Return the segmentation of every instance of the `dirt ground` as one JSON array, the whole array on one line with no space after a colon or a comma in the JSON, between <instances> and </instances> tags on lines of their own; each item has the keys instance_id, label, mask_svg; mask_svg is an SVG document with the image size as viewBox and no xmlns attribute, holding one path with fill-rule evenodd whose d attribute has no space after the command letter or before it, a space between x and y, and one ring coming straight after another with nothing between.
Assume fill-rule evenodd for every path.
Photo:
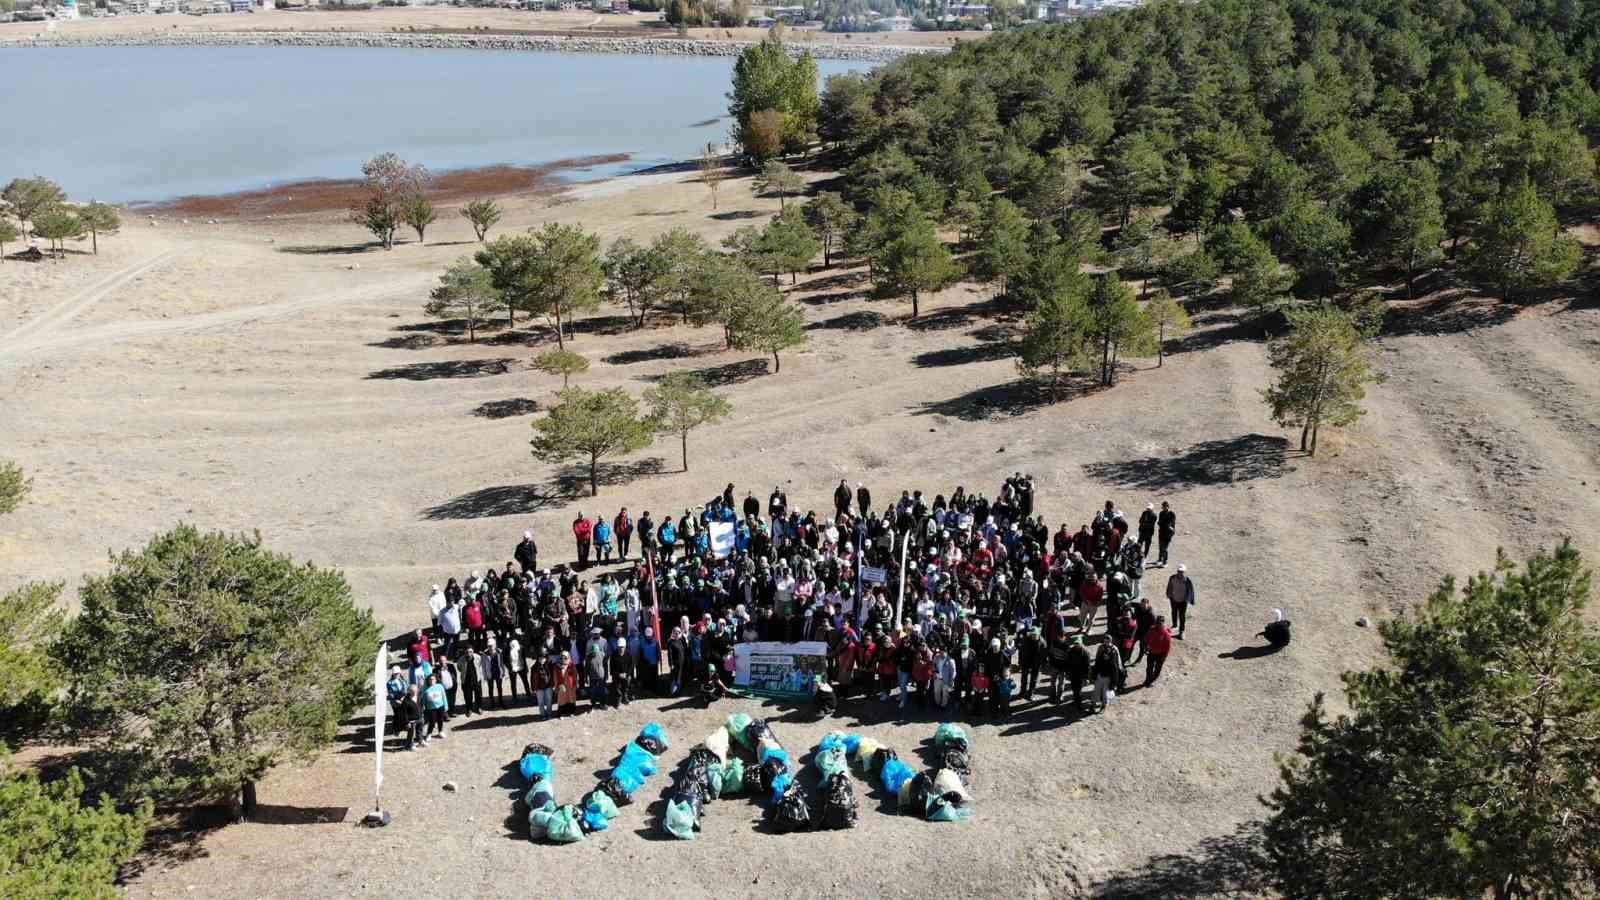
<instances>
[{"instance_id":1,"label":"dirt ground","mask_svg":"<svg viewBox=\"0 0 1600 900\"><path fill-rule=\"evenodd\" d=\"M57 23L54 35L79 39L154 32L329 31L378 32L472 31L494 33L562 34L615 37L673 37L677 31L662 20L661 13L641 13L629 16L576 11L534 11L439 6L384 8L368 10L259 10L250 14L192 16L167 14L77 20ZM945 46L986 36L985 31L832 33L816 28L789 28L786 39L796 43L836 43L920 47ZM687 34L694 40L721 41L756 41L767 35L764 28L693 28ZM48 34L45 23L36 22L0 23L0 41L27 39Z\"/></svg>"},{"instance_id":2,"label":"dirt ground","mask_svg":"<svg viewBox=\"0 0 1600 900\"><path fill-rule=\"evenodd\" d=\"M771 836L747 798L710 804L696 842L658 841L660 775L608 831L566 848L531 844L514 812L514 758L530 739L555 746L561 799L574 799L647 720L661 720L672 740L666 770L733 710L769 716L782 743L803 754L834 726L872 735L912 758L936 720L856 700L830 723L786 707L727 701L709 711L665 700L543 724L524 706L455 724L448 739L418 753L388 755L384 797L396 824L376 832L352 825L371 803L372 748L359 720L315 763L277 770L262 787L263 821L160 844L127 886L132 897L524 896L553 884L576 896L1182 896L1261 892L1239 851L1276 777L1273 754L1292 747L1299 715L1316 691L1337 692L1339 671L1375 661L1379 639L1356 618L1386 616L1427 593L1441 576L1486 567L1498 545L1522 555L1569 532L1597 560L1600 504L1600 308L1557 298L1515 309L1471 299L1446 286L1394 315L1380 348L1388 382L1371 390L1368 416L1307 459L1268 418L1258 393L1270 376L1257 328L1216 304L1194 309L1201 330L1175 342L1164 366L1138 359L1115 387L1048 401L1019 381L1002 343L1012 324L985 288L964 284L927 299L916 322L905 304L869 298L861 269L820 271L792 290L811 318L811 343L773 374L760 355L721 350L718 333L664 323L636 332L617 308L580 320L575 345L594 365L578 384L641 391L660 373L696 369L728 392L734 416L692 436L692 472L679 474L676 442L666 440L626 461L594 500L528 453L529 423L560 385L527 367L552 336L540 326L497 327L474 344L419 311L438 271L473 247L468 223L447 210L424 245L369 251L361 232L335 215L224 223L136 220L91 256L83 245L66 262L0 264L0 411L12 456L33 474L36 492L0 534L0 585L103 571L106 549L135 546L181 519L220 529L259 529L269 546L342 569L391 633L423 623L429 584L506 560L523 529L534 530L547 561L569 557L568 524L577 512L684 509L732 482L761 496L780 483L800 506L823 508L839 478L864 481L883 499L904 488L994 490L1009 473L1032 472L1049 520L1078 524L1109 497L1127 511L1167 498L1181 517L1173 554L1196 578L1199 604L1161 682L1085 719L1037 702L974 728L976 819L939 826L881 811L873 791L856 831ZM701 230L711 241L778 208L742 180L726 182L714 214L703 186L660 172L582 187L560 202L512 198L501 232L553 220L643 239L677 224ZM1294 620L1294 645L1271 656L1252 652L1273 606Z\"/></svg>"}]
</instances>

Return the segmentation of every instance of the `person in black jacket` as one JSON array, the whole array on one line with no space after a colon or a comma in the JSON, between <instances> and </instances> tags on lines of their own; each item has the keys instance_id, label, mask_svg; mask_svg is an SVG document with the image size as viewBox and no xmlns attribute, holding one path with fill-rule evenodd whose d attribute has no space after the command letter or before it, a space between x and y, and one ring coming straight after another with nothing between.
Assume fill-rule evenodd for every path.
<instances>
[{"instance_id":1,"label":"person in black jacket","mask_svg":"<svg viewBox=\"0 0 1600 900\"><path fill-rule=\"evenodd\" d=\"M1157 518L1158 530L1158 566L1165 566L1168 561L1168 555L1170 543L1175 534L1176 528L1176 513L1170 509L1168 502L1162 501L1161 510Z\"/></svg>"},{"instance_id":2,"label":"person in black jacket","mask_svg":"<svg viewBox=\"0 0 1600 900\"><path fill-rule=\"evenodd\" d=\"M775 486L769 500L768 509L769 517L782 518L787 515L788 505L787 495L779 487Z\"/></svg>"},{"instance_id":3,"label":"person in black jacket","mask_svg":"<svg viewBox=\"0 0 1600 900\"><path fill-rule=\"evenodd\" d=\"M1083 640L1083 635L1074 635L1072 646L1067 650L1066 671L1072 700L1075 707L1081 711L1083 703L1082 689L1091 671L1091 658Z\"/></svg>"},{"instance_id":4,"label":"person in black jacket","mask_svg":"<svg viewBox=\"0 0 1600 900\"><path fill-rule=\"evenodd\" d=\"M761 507L759 500L753 496L753 492L747 492L747 495L743 502L742 509L742 514L747 518L760 516Z\"/></svg>"},{"instance_id":5,"label":"person in black jacket","mask_svg":"<svg viewBox=\"0 0 1600 900\"><path fill-rule=\"evenodd\" d=\"M1036 626L1025 630L1017 641L1018 663L1021 673L1020 698L1025 701L1030 700L1033 692L1037 686L1039 674L1045 651L1041 629Z\"/></svg>"},{"instance_id":6,"label":"person in black jacket","mask_svg":"<svg viewBox=\"0 0 1600 900\"><path fill-rule=\"evenodd\" d=\"M483 713L482 702L482 687L483 665L482 658L475 649L468 646L457 668L458 676L463 694L463 705L465 714L479 714Z\"/></svg>"},{"instance_id":7,"label":"person in black jacket","mask_svg":"<svg viewBox=\"0 0 1600 900\"><path fill-rule=\"evenodd\" d=\"M1148 557L1151 545L1154 538L1157 522L1157 517L1153 504L1147 503L1145 510L1141 513L1138 523L1138 542L1142 556Z\"/></svg>"},{"instance_id":8,"label":"person in black jacket","mask_svg":"<svg viewBox=\"0 0 1600 900\"><path fill-rule=\"evenodd\" d=\"M863 484L858 482L856 488L857 514L860 516L867 516L871 503L871 496L870 492Z\"/></svg>"},{"instance_id":9,"label":"person in black jacket","mask_svg":"<svg viewBox=\"0 0 1600 900\"><path fill-rule=\"evenodd\" d=\"M403 749L408 751L414 749L422 739L423 713L419 695L419 687L412 683L400 705L400 713L404 721L407 737Z\"/></svg>"},{"instance_id":10,"label":"person in black jacket","mask_svg":"<svg viewBox=\"0 0 1600 900\"><path fill-rule=\"evenodd\" d=\"M530 531L525 531L521 542L516 545L513 556L514 560L520 565L522 573L526 574L536 570L538 550Z\"/></svg>"},{"instance_id":11,"label":"person in black jacket","mask_svg":"<svg viewBox=\"0 0 1600 900\"><path fill-rule=\"evenodd\" d=\"M850 509L852 497L851 489L849 488L846 480L842 479L839 484L834 493L834 502L837 515L843 515L848 513Z\"/></svg>"}]
</instances>

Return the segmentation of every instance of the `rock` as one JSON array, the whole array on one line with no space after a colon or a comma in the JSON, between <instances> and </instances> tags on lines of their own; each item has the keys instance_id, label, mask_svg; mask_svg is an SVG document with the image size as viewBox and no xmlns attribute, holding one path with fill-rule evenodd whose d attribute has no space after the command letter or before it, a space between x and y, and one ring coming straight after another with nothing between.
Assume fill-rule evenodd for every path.
<instances>
[{"instance_id":1,"label":"rock","mask_svg":"<svg viewBox=\"0 0 1600 900\"><path fill-rule=\"evenodd\" d=\"M457 784L453 781L448 781L443 784L443 790L446 792L456 792L458 789Z\"/></svg>"},{"instance_id":2,"label":"rock","mask_svg":"<svg viewBox=\"0 0 1600 900\"><path fill-rule=\"evenodd\" d=\"M1370 627L1371 623L1367 617L1363 616L1356 621L1357 626L1363 628Z\"/></svg>"}]
</instances>

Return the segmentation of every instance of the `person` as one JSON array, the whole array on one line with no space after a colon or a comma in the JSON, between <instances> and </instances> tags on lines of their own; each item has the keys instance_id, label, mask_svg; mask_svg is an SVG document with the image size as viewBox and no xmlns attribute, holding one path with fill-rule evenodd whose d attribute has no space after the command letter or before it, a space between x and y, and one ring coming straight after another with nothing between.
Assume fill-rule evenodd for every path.
<instances>
[{"instance_id":1,"label":"person","mask_svg":"<svg viewBox=\"0 0 1600 900\"><path fill-rule=\"evenodd\" d=\"M454 659L447 657L442 657L436 669L440 682L445 689L447 698L447 717L454 716L458 708L457 700L458 686L458 674Z\"/></svg>"},{"instance_id":2,"label":"person","mask_svg":"<svg viewBox=\"0 0 1600 900\"><path fill-rule=\"evenodd\" d=\"M1092 662L1082 634L1078 634L1073 637L1072 646L1068 649L1065 668L1073 703L1076 709L1082 710L1083 700L1082 690L1092 670Z\"/></svg>"},{"instance_id":3,"label":"person","mask_svg":"<svg viewBox=\"0 0 1600 900\"><path fill-rule=\"evenodd\" d=\"M520 642L516 637L511 637L506 651L508 677L512 702L516 703L518 696L517 688L519 679L530 703L532 699L532 690L529 672L529 666Z\"/></svg>"},{"instance_id":4,"label":"person","mask_svg":"<svg viewBox=\"0 0 1600 900\"><path fill-rule=\"evenodd\" d=\"M447 657L452 656L457 642L462 631L462 621L460 600L450 600L440 615L440 630L444 636L442 649L442 654Z\"/></svg>"},{"instance_id":5,"label":"person","mask_svg":"<svg viewBox=\"0 0 1600 900\"><path fill-rule=\"evenodd\" d=\"M634 525L625 506L619 510L612 524L613 535L616 541L619 561L626 561L629 552Z\"/></svg>"},{"instance_id":6,"label":"person","mask_svg":"<svg viewBox=\"0 0 1600 900\"><path fill-rule=\"evenodd\" d=\"M577 568L584 569L588 567L593 527L591 523L580 510L572 525L572 532L576 543Z\"/></svg>"},{"instance_id":7,"label":"person","mask_svg":"<svg viewBox=\"0 0 1600 900\"><path fill-rule=\"evenodd\" d=\"M423 629L416 629L408 646L408 657L413 666L419 662L431 662L432 654L430 641Z\"/></svg>"},{"instance_id":8,"label":"person","mask_svg":"<svg viewBox=\"0 0 1600 900\"><path fill-rule=\"evenodd\" d=\"M1147 504L1138 521L1138 545L1143 556L1148 556L1152 542L1154 538L1157 525L1157 515L1152 502Z\"/></svg>"},{"instance_id":9,"label":"person","mask_svg":"<svg viewBox=\"0 0 1600 900\"><path fill-rule=\"evenodd\" d=\"M899 708L905 709L908 697L908 687L913 678L913 673L917 659L917 651L909 636L903 635L897 640L893 650L893 656L899 695Z\"/></svg>"},{"instance_id":10,"label":"person","mask_svg":"<svg viewBox=\"0 0 1600 900\"><path fill-rule=\"evenodd\" d=\"M648 510L644 510L636 524L641 547L641 557L647 559L653 558L656 545L656 525Z\"/></svg>"},{"instance_id":11,"label":"person","mask_svg":"<svg viewBox=\"0 0 1600 900\"><path fill-rule=\"evenodd\" d=\"M483 604L479 596L474 595L461 610L462 626L468 635L472 646L482 652L485 645L486 627L486 618Z\"/></svg>"},{"instance_id":12,"label":"person","mask_svg":"<svg viewBox=\"0 0 1600 900\"><path fill-rule=\"evenodd\" d=\"M860 481L856 485L857 515L861 517L867 516L869 512L871 504L871 493Z\"/></svg>"},{"instance_id":13,"label":"person","mask_svg":"<svg viewBox=\"0 0 1600 900\"><path fill-rule=\"evenodd\" d=\"M1097 574L1090 573L1077 593L1080 612L1080 631L1085 635L1090 631L1105 593L1104 587Z\"/></svg>"},{"instance_id":14,"label":"person","mask_svg":"<svg viewBox=\"0 0 1600 900\"><path fill-rule=\"evenodd\" d=\"M430 616L432 633L438 633L439 617L446 605L446 597L439 584L434 584L427 600Z\"/></svg>"},{"instance_id":15,"label":"person","mask_svg":"<svg viewBox=\"0 0 1600 900\"><path fill-rule=\"evenodd\" d=\"M1101 644L1095 655L1092 671L1095 679L1094 702L1097 710L1104 710L1112 696L1111 690L1118 676L1117 652L1108 642Z\"/></svg>"},{"instance_id":16,"label":"person","mask_svg":"<svg viewBox=\"0 0 1600 900\"><path fill-rule=\"evenodd\" d=\"M536 570L537 564L537 546L530 531L525 531L521 542L517 544L514 550L513 558L521 568L521 572L526 575Z\"/></svg>"},{"instance_id":17,"label":"person","mask_svg":"<svg viewBox=\"0 0 1600 900\"><path fill-rule=\"evenodd\" d=\"M1196 602L1194 585L1187 573L1186 564L1179 564L1176 571L1168 582L1166 592L1171 609L1172 623L1177 626L1176 639L1184 639L1188 608Z\"/></svg>"},{"instance_id":18,"label":"person","mask_svg":"<svg viewBox=\"0 0 1600 900\"><path fill-rule=\"evenodd\" d=\"M578 689L578 671L569 651L563 650L560 655L560 659L556 672L555 701L560 715L575 715Z\"/></svg>"},{"instance_id":19,"label":"person","mask_svg":"<svg viewBox=\"0 0 1600 900\"><path fill-rule=\"evenodd\" d=\"M1021 675L1020 698L1025 702L1030 700L1037 685L1045 648L1040 627L1034 626L1025 630L1017 643L1018 651L1017 657Z\"/></svg>"},{"instance_id":20,"label":"person","mask_svg":"<svg viewBox=\"0 0 1600 900\"><path fill-rule=\"evenodd\" d=\"M427 739L424 732L424 711L419 694L419 686L410 683L402 701L400 712L407 736L404 750L411 750L418 746L425 746Z\"/></svg>"},{"instance_id":21,"label":"person","mask_svg":"<svg viewBox=\"0 0 1600 900\"><path fill-rule=\"evenodd\" d=\"M1164 617L1157 616L1154 625L1145 635L1144 642L1146 665L1145 686L1153 685L1159 676L1172 646L1172 633L1166 624Z\"/></svg>"},{"instance_id":22,"label":"person","mask_svg":"<svg viewBox=\"0 0 1600 900\"><path fill-rule=\"evenodd\" d=\"M1267 623L1263 631L1258 633L1258 636L1265 637L1273 648L1281 648L1291 642L1291 628L1289 620L1285 618L1282 610L1275 608L1272 612L1274 617L1272 622Z\"/></svg>"},{"instance_id":23,"label":"person","mask_svg":"<svg viewBox=\"0 0 1600 900\"><path fill-rule=\"evenodd\" d=\"M655 636L653 627L646 625L643 630L643 636L639 644L639 679L645 692L652 696L658 693L658 684L660 653L660 646Z\"/></svg>"},{"instance_id":24,"label":"person","mask_svg":"<svg viewBox=\"0 0 1600 900\"><path fill-rule=\"evenodd\" d=\"M493 700L495 709L503 709L505 705L503 690L503 681L505 673L505 661L495 639L492 635L487 641L486 649L482 655L485 690L485 700Z\"/></svg>"},{"instance_id":25,"label":"person","mask_svg":"<svg viewBox=\"0 0 1600 900\"><path fill-rule=\"evenodd\" d=\"M423 692L428 728L428 739L436 736L442 739L446 736L445 731L446 711L448 702L446 691L436 674L429 676L427 687Z\"/></svg>"},{"instance_id":26,"label":"person","mask_svg":"<svg viewBox=\"0 0 1600 900\"><path fill-rule=\"evenodd\" d=\"M608 647L599 627L593 627L591 631L589 641L585 648L585 673L589 684L592 704L591 709L599 709L605 707L607 700L607 684L609 680Z\"/></svg>"},{"instance_id":27,"label":"person","mask_svg":"<svg viewBox=\"0 0 1600 900\"><path fill-rule=\"evenodd\" d=\"M474 648L467 646L458 666L463 696L462 702L464 714L470 715L483 713L482 701L484 668L482 655Z\"/></svg>"},{"instance_id":28,"label":"person","mask_svg":"<svg viewBox=\"0 0 1600 900\"><path fill-rule=\"evenodd\" d=\"M948 654L941 643L935 655L934 661L935 665L934 702L937 708L942 711L947 707L953 693L956 679L956 664L954 658Z\"/></svg>"},{"instance_id":29,"label":"person","mask_svg":"<svg viewBox=\"0 0 1600 900\"><path fill-rule=\"evenodd\" d=\"M1169 547L1176 530L1176 513L1170 509L1168 501L1162 501L1161 510L1157 518L1158 530L1158 567L1164 567L1168 561Z\"/></svg>"},{"instance_id":30,"label":"person","mask_svg":"<svg viewBox=\"0 0 1600 900\"><path fill-rule=\"evenodd\" d=\"M390 676L386 684L386 694L391 706L391 715L396 733L401 733L405 727L402 707L407 694L409 686L400 666L392 666L390 670Z\"/></svg>"},{"instance_id":31,"label":"person","mask_svg":"<svg viewBox=\"0 0 1600 900\"><path fill-rule=\"evenodd\" d=\"M834 493L834 500L836 516L844 516L849 513L852 497L852 493L845 479L841 479Z\"/></svg>"},{"instance_id":32,"label":"person","mask_svg":"<svg viewBox=\"0 0 1600 900\"><path fill-rule=\"evenodd\" d=\"M611 643L610 656L608 662L612 682L611 706L617 707L631 703L632 697L633 663L623 625L619 624L616 627L616 636Z\"/></svg>"},{"instance_id":33,"label":"person","mask_svg":"<svg viewBox=\"0 0 1600 900\"><path fill-rule=\"evenodd\" d=\"M596 555L600 564L609 563L612 550L612 526L601 516L597 516L592 524L592 533Z\"/></svg>"},{"instance_id":34,"label":"person","mask_svg":"<svg viewBox=\"0 0 1600 900\"><path fill-rule=\"evenodd\" d=\"M533 693L537 701L541 719L549 719L553 713L552 695L558 667L556 658L552 654L546 653L542 655L535 655L529 666Z\"/></svg>"}]
</instances>

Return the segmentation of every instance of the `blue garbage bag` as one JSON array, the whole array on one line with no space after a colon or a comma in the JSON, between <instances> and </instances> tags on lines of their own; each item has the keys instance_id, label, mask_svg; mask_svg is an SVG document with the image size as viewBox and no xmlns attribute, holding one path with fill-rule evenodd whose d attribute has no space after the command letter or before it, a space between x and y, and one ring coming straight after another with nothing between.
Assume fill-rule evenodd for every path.
<instances>
[{"instance_id":1,"label":"blue garbage bag","mask_svg":"<svg viewBox=\"0 0 1600 900\"><path fill-rule=\"evenodd\" d=\"M628 765L638 770L640 774L647 777L658 773L658 768L655 757L648 751L635 742L631 742L624 748L618 766Z\"/></svg>"},{"instance_id":2,"label":"blue garbage bag","mask_svg":"<svg viewBox=\"0 0 1600 900\"><path fill-rule=\"evenodd\" d=\"M521 773L525 780L532 780L535 775L547 778L551 775L553 768L550 758L541 754L529 753L521 758L520 765Z\"/></svg>"},{"instance_id":3,"label":"blue garbage bag","mask_svg":"<svg viewBox=\"0 0 1600 900\"><path fill-rule=\"evenodd\" d=\"M655 722L649 722L641 731L637 742L649 749L649 745L654 742L660 749L652 751L658 754L671 746L661 725Z\"/></svg>"},{"instance_id":4,"label":"blue garbage bag","mask_svg":"<svg viewBox=\"0 0 1600 900\"><path fill-rule=\"evenodd\" d=\"M881 771L880 776L883 787L892 794L898 795L902 784L914 777L915 774L908 764L897 759L892 759L885 762Z\"/></svg>"},{"instance_id":5,"label":"blue garbage bag","mask_svg":"<svg viewBox=\"0 0 1600 900\"><path fill-rule=\"evenodd\" d=\"M777 804L782 798L785 792L793 781L793 774L787 771L784 771L775 777L772 782L772 801Z\"/></svg>"},{"instance_id":6,"label":"blue garbage bag","mask_svg":"<svg viewBox=\"0 0 1600 900\"><path fill-rule=\"evenodd\" d=\"M620 764L613 770L612 775L619 783L625 795L630 796L643 786L646 777L636 768L625 764Z\"/></svg>"},{"instance_id":7,"label":"blue garbage bag","mask_svg":"<svg viewBox=\"0 0 1600 900\"><path fill-rule=\"evenodd\" d=\"M774 747L768 747L762 753L758 763L764 763L771 759L775 759L786 766L789 762L788 754L782 748Z\"/></svg>"}]
</instances>

